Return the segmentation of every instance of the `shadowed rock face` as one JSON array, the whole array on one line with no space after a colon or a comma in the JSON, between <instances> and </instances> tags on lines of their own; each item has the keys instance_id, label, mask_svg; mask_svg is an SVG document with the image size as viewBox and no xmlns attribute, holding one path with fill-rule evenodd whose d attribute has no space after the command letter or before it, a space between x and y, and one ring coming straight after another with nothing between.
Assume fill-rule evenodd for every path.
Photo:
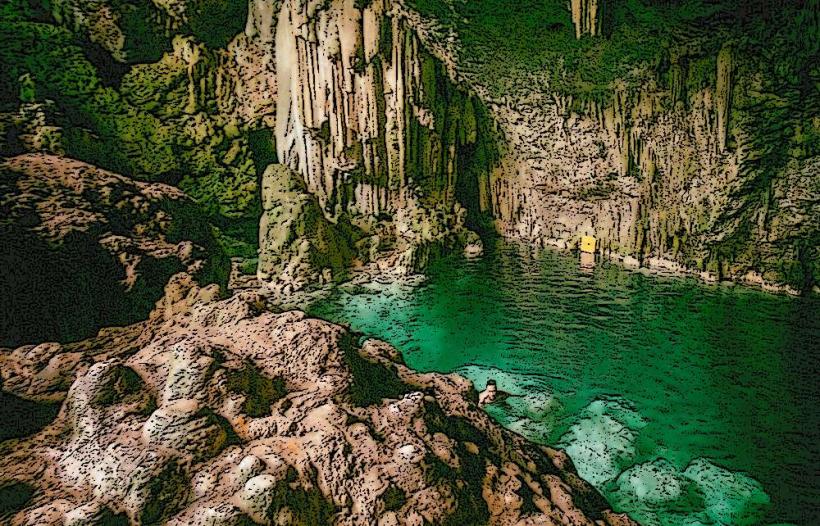
<instances>
[{"instance_id":1,"label":"shadowed rock face","mask_svg":"<svg viewBox=\"0 0 820 526\"><path fill-rule=\"evenodd\" d=\"M477 395L469 382L455 375L419 374L404 366L396 349L372 339L358 345L356 336L336 325L306 317L301 312L272 313L260 308L262 301L254 292L216 302L216 287L198 288L185 273L173 278L149 320L78 344L23 347L0 358L6 390L30 400L63 399L59 417L41 432L19 442L0 460L1 486L18 497L5 517L12 524L100 524L100 517L116 518L124 523L215 524L382 524L387 525L472 524L634 524L625 517L612 514L597 492L579 478L565 453L533 445L495 424L477 407Z\"/></svg>"},{"instance_id":2,"label":"shadowed rock face","mask_svg":"<svg viewBox=\"0 0 820 526\"><path fill-rule=\"evenodd\" d=\"M199 222L197 206L180 191L167 185L139 183L77 161L48 155L22 155L0 163L0 265L4 270L0 279L4 300L0 310L0 345L16 345L54 339L69 341L89 336L102 326L132 323L145 317L160 296L169 277L182 270L198 273L206 282L224 280L227 264L206 226Z\"/></svg>"},{"instance_id":3,"label":"shadowed rock face","mask_svg":"<svg viewBox=\"0 0 820 526\"><path fill-rule=\"evenodd\" d=\"M309 282L320 283L349 268L354 258L354 231L352 225L345 229L345 225L331 223L325 216L316 197L308 192L300 175L283 165L273 164L268 167L262 177L262 216L260 222L260 247L258 275L264 281L277 282L287 287L301 289Z\"/></svg>"}]
</instances>

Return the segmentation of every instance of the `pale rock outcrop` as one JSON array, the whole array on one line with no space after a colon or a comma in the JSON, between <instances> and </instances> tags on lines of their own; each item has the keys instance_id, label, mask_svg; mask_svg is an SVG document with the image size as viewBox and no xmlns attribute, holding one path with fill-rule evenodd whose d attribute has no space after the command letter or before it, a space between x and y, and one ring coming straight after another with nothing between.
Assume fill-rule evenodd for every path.
<instances>
[{"instance_id":1,"label":"pale rock outcrop","mask_svg":"<svg viewBox=\"0 0 820 526\"><path fill-rule=\"evenodd\" d=\"M317 198L309 193L299 174L282 165L274 164L267 168L262 177L262 205L263 211L260 223L260 248L258 276L261 281L275 283L290 290L300 290L310 283L324 283L341 276L352 263L355 255L352 225L346 229L341 225L331 223L324 215Z\"/></svg>"},{"instance_id":2,"label":"pale rock outcrop","mask_svg":"<svg viewBox=\"0 0 820 526\"><path fill-rule=\"evenodd\" d=\"M585 35L598 36L602 34L603 27L603 14L607 0L570 0L570 7L573 23L575 28L576 38L580 38Z\"/></svg>"},{"instance_id":3,"label":"pale rock outcrop","mask_svg":"<svg viewBox=\"0 0 820 526\"><path fill-rule=\"evenodd\" d=\"M13 525L63 525L116 520L132 524L392 524L398 525L443 524L633 524L628 518L611 513L598 493L576 475L571 463L563 452L533 445L496 424L477 406L477 395L468 381L456 376L416 373L405 366L395 348L371 339L358 346L356 337L341 327L294 312L269 313L256 293L245 293L217 302L212 286L200 290L187 275L177 275L148 321L73 346L71 352L82 355L70 378L50 394L64 400L59 416L37 434L20 440L0 460L0 488L14 488L24 497L4 520ZM30 396L32 382L12 379L34 375L60 356L60 345L0 354L5 388L22 397Z\"/></svg>"}]
</instances>

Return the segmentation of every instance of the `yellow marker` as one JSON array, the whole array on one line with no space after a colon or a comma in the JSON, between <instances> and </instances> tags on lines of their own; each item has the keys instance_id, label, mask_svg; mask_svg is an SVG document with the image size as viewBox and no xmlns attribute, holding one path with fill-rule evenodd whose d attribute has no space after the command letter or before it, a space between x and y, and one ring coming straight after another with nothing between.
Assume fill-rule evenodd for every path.
<instances>
[{"instance_id":1,"label":"yellow marker","mask_svg":"<svg viewBox=\"0 0 820 526\"><path fill-rule=\"evenodd\" d=\"M580 244L580 249L582 252L593 253L595 252L596 244L596 238L589 236L582 236Z\"/></svg>"}]
</instances>

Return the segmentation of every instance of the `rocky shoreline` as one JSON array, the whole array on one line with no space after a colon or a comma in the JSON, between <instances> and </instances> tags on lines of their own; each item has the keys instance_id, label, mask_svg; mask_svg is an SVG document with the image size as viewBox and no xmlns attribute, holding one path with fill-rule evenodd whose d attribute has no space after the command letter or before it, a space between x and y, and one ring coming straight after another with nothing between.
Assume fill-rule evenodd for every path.
<instances>
[{"instance_id":1,"label":"rocky shoreline","mask_svg":"<svg viewBox=\"0 0 820 526\"><path fill-rule=\"evenodd\" d=\"M66 281L55 294L80 287L113 263L124 266L110 275L122 285L112 300L94 308L124 308L132 295L153 302L156 293L144 279L141 261L168 257L185 271L173 275L145 320L112 328L110 319L94 317L84 320L86 333L52 340L48 325L25 337L26 345L0 348L3 436L0 448L0 522L16 525L192 524L210 525L431 524L635 524L628 517L612 512L601 494L581 478L564 452L534 444L495 423L479 406L479 395L469 381L454 375L420 374L405 366L397 349L297 311L271 311L268 298L255 289L238 290L228 299L202 269L227 259L206 234L184 240L177 231L198 232L185 222L197 218L198 208L182 192L163 185L141 184L81 162L52 156L28 155L8 159L2 166L9 213L2 227L10 239L15 231L44 240L56 255L82 253L83 246L101 247L100 258L84 260L80 267L58 265ZM382 258L360 268L357 279L368 281L393 270L408 279L406 269ZM47 304L57 322L74 312L68 304ZM19 269L35 268L29 251L21 250ZM10 311L3 315L12 324L26 313ZM99 299L86 291L74 304ZM480 246L474 243L467 256L478 254ZM163 279L163 274L151 272L151 280Z\"/></svg>"},{"instance_id":2,"label":"rocky shoreline","mask_svg":"<svg viewBox=\"0 0 820 526\"><path fill-rule=\"evenodd\" d=\"M0 497L14 505L2 508L3 519L13 524L158 524L449 524L634 524L626 517L612 512L600 494L579 476L565 453L533 444L496 424L480 409L478 395L471 383L455 375L419 374L405 367L396 349L296 311L272 312L268 305L297 301L293 290L276 299L249 288L222 300L218 285L201 286L188 273L174 275L146 322L101 330L97 336L72 343L45 343L0 350L0 369L8 419L23 419L18 408L60 408L26 431L2 443ZM39 161L47 163L53 176L68 166L68 186L92 190L103 176L107 195L121 196L129 181L71 161L29 156L4 165L37 181ZM389 260L380 259L360 268L349 284L396 278ZM151 248L167 241L167 232L147 229L138 222L121 234ZM56 210L86 210L63 190L46 189L33 192ZM74 237L64 240L62 250L71 251ZM105 225L92 231L107 240ZM14 180L28 188L20 173Z\"/></svg>"},{"instance_id":3,"label":"rocky shoreline","mask_svg":"<svg viewBox=\"0 0 820 526\"><path fill-rule=\"evenodd\" d=\"M740 285L758 289L764 292L775 294L785 294L791 296L801 296L804 292L787 284L768 281L764 279L760 273L753 271L749 271L742 275L736 276L720 277L716 273L684 266L680 262L664 258L654 257L647 258L642 262L633 257L609 252L591 254L602 260L618 264L629 270L647 272L654 275L681 277L693 277L707 284L719 284ZM541 247L566 251L576 251L577 249L569 246L563 240L545 240ZM811 290L810 294L820 294L820 286L814 285ZM517 238L510 238L510 242L515 242Z\"/></svg>"},{"instance_id":4,"label":"rocky shoreline","mask_svg":"<svg viewBox=\"0 0 820 526\"><path fill-rule=\"evenodd\" d=\"M141 524L368 524L391 525L454 524L635 524L626 517L611 512L603 498L577 475L570 459L560 451L534 445L494 423L478 406L478 394L469 382L455 375L419 374L405 367L397 350L376 340L364 340L340 327L296 312L269 313L257 293L243 292L221 301L216 285L200 288L186 273L174 276L148 320L133 326L102 330L97 337L73 344L39 344L3 351L0 357L4 391L30 401L63 403L58 416L34 435L4 443L0 470L5 474L0 493L22 495L16 509L4 510L9 524L105 524L112 520Z\"/></svg>"}]
</instances>

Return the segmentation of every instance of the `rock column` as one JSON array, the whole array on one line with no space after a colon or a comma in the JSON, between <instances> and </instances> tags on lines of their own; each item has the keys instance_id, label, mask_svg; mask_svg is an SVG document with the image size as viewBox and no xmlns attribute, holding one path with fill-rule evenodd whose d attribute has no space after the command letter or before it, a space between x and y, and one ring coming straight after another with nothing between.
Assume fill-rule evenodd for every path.
<instances>
[{"instance_id":1,"label":"rock column","mask_svg":"<svg viewBox=\"0 0 820 526\"><path fill-rule=\"evenodd\" d=\"M598 36L602 33L602 17L604 10L604 0L570 0L570 6L572 18L576 33L576 38L580 39L583 35Z\"/></svg>"}]
</instances>

